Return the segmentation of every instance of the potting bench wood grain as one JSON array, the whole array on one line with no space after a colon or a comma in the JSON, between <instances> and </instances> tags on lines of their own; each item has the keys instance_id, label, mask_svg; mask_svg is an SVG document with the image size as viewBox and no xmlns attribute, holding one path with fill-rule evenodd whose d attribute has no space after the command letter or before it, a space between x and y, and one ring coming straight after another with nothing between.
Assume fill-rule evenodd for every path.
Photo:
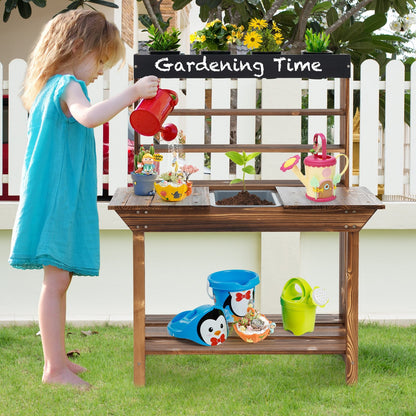
<instances>
[{"instance_id":1,"label":"potting bench wood grain","mask_svg":"<svg viewBox=\"0 0 416 416\"><path fill-rule=\"evenodd\" d=\"M346 370L346 383L351 384L357 380L358 370L358 308L359 232L377 209L385 208L383 204L365 188L337 188L337 199L328 203L314 203L306 199L304 187L274 187L282 206L234 207L215 206L210 202L208 186L194 186L193 194L182 201L171 203L163 201L157 196L143 197L135 195L132 188L118 188L108 208L116 211L133 233L134 329L134 382L138 385L145 385L145 356L153 354L339 354L345 356ZM237 336L230 336L224 344L214 347L204 347L189 341L177 339L168 335L166 325L173 316L161 315L145 316L145 237L147 232L264 231L295 231L299 232L312 231L339 232L339 313L335 315L318 315L314 332L297 337L282 329L281 315L267 315L277 326L275 333L260 343L254 344L246 343Z\"/></svg>"}]
</instances>

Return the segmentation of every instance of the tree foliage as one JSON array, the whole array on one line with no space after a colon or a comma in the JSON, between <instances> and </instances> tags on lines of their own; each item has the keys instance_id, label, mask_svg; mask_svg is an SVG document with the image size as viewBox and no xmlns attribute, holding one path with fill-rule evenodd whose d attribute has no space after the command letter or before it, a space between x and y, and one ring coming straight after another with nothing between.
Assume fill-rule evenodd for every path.
<instances>
[{"instance_id":1,"label":"tree foliage","mask_svg":"<svg viewBox=\"0 0 416 416\"><path fill-rule=\"evenodd\" d=\"M46 6L47 0L6 0L4 8L3 17L3 23L8 21L13 10L17 8L19 13L22 18L27 19L31 17L32 13L32 8L30 3L32 2L34 5L42 8ZM118 8L118 6L110 1L102 0L70 0L70 4L60 13L73 10L86 5L94 9L93 4L114 8Z\"/></svg>"},{"instance_id":2,"label":"tree foliage","mask_svg":"<svg viewBox=\"0 0 416 416\"><path fill-rule=\"evenodd\" d=\"M224 21L245 26L252 17L273 21L281 28L285 41L281 49L295 53L299 53L305 46L305 33L309 28L315 32L323 31L331 35L330 49L336 53L347 53L351 54L353 62L358 63L364 59L371 58L380 60L387 53L394 53L397 43L404 42L406 38L396 35L380 35L374 33L386 24L386 15L389 10L394 10L400 15L408 14L410 8L415 6L414 0L356 0L351 1L339 0L335 1L319 0L246 0L195 0L200 9L199 17L203 21L211 20L216 15L223 15ZM173 8L178 11L189 4L191 0L173 0Z\"/></svg>"}]
</instances>

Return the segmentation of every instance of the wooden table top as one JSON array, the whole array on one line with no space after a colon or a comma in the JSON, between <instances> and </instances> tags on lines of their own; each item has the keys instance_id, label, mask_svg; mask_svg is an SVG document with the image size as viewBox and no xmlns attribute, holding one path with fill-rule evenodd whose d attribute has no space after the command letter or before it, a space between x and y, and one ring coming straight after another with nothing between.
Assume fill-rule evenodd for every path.
<instances>
[{"instance_id":1,"label":"wooden table top","mask_svg":"<svg viewBox=\"0 0 416 416\"><path fill-rule=\"evenodd\" d=\"M271 191L276 192L282 208L302 208L311 209L315 208L331 210L344 207L353 208L361 208L384 209L384 204L365 187L338 188L336 200L326 202L317 202L309 200L305 196L305 187L290 187L280 186ZM204 186L194 186L192 194L183 200L178 202L168 202L161 199L157 194L153 196L141 196L135 195L132 188L118 188L115 194L109 204L108 209L113 210L127 210L144 208L177 207L177 208L194 207L204 208L209 207L223 209L225 206L214 206L210 200L209 188ZM252 209L267 208L275 209L277 207L263 206L257 206ZM231 187L227 190L234 190Z\"/></svg>"},{"instance_id":2,"label":"wooden table top","mask_svg":"<svg viewBox=\"0 0 416 416\"><path fill-rule=\"evenodd\" d=\"M384 205L364 187L337 188L337 198L333 201L322 203L310 201L305 197L305 191L303 187L277 187L273 190L277 195L280 205L240 206L216 206L210 199L209 188L202 186L194 186L192 194L180 202L166 202L157 195L151 196L139 196L135 195L132 188L118 188L107 209L115 210L132 231L166 231L170 232L183 231L320 231L356 232L360 230L378 209L383 209Z\"/></svg>"}]
</instances>

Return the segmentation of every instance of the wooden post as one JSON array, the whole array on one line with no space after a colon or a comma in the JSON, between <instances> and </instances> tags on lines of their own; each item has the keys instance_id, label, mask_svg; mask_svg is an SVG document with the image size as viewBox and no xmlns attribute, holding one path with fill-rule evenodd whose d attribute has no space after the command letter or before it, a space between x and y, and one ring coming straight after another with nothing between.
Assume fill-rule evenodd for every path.
<instances>
[{"instance_id":1,"label":"wooden post","mask_svg":"<svg viewBox=\"0 0 416 416\"><path fill-rule=\"evenodd\" d=\"M134 231L133 234L133 314L134 340L134 384L140 386L145 386L145 247L144 232Z\"/></svg>"},{"instance_id":2,"label":"wooden post","mask_svg":"<svg viewBox=\"0 0 416 416\"><path fill-rule=\"evenodd\" d=\"M344 322L346 333L346 352L345 356L346 372L346 380L347 384L354 384L358 379L358 287L359 257L359 232L347 232L345 233L340 233L340 314Z\"/></svg>"}]
</instances>

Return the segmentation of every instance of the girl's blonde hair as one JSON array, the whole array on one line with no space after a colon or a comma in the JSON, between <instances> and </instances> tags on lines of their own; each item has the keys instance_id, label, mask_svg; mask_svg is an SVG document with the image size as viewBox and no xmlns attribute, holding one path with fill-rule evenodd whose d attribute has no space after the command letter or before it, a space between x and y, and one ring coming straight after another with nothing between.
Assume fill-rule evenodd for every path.
<instances>
[{"instance_id":1,"label":"girl's blonde hair","mask_svg":"<svg viewBox=\"0 0 416 416\"><path fill-rule=\"evenodd\" d=\"M108 22L103 14L96 11L79 9L67 12L56 16L47 23L41 34L39 41L30 55L22 98L25 108L29 110L38 94L51 76L55 75L73 59L83 59L90 51L96 51L98 59L104 62L109 67L114 66L119 60L124 59L125 48L117 27L112 23ZM73 49L80 45L81 53L75 57Z\"/></svg>"}]
</instances>

